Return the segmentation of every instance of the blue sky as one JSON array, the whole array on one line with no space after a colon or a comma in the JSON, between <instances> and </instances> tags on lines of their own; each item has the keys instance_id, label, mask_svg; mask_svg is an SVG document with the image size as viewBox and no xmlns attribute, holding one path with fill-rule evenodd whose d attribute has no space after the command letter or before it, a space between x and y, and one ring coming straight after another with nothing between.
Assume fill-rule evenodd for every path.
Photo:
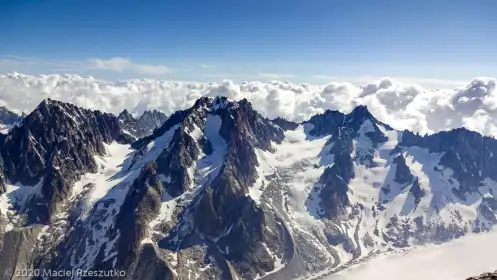
<instances>
[{"instance_id":1,"label":"blue sky","mask_svg":"<svg viewBox=\"0 0 497 280\"><path fill-rule=\"evenodd\" d=\"M0 0L0 73L15 71L32 74L47 73L75 73L111 79L139 78L144 77L181 80L216 81L226 78L237 80L274 78L305 82L316 82L337 77L348 79L383 76L449 80L467 80L477 76L497 76L497 1L452 1L438 0L402 1L398 0L384 1L280 0L252 1L142 1L88 0L84 1Z\"/></svg>"}]
</instances>

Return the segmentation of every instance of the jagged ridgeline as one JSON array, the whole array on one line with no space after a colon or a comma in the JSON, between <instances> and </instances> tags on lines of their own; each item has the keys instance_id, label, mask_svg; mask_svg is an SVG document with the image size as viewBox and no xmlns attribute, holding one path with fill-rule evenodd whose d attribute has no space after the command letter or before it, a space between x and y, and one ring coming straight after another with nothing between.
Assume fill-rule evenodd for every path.
<instances>
[{"instance_id":1,"label":"jagged ridgeline","mask_svg":"<svg viewBox=\"0 0 497 280\"><path fill-rule=\"evenodd\" d=\"M258 114L247 100L235 102L222 97L198 99L192 108L176 112L168 118L158 111L148 111L137 119L125 110L117 116L47 99L5 135L1 134L0 198L0 271L18 268L105 270L112 269L125 270L128 279L289 279L332 272L385 251L419 244L444 242L471 232L487 231L496 223L497 159L497 140L460 128L423 137L407 131L398 131L379 121L363 105L346 114L336 111L327 111L299 124L282 119L269 120Z\"/></svg>"}]
</instances>

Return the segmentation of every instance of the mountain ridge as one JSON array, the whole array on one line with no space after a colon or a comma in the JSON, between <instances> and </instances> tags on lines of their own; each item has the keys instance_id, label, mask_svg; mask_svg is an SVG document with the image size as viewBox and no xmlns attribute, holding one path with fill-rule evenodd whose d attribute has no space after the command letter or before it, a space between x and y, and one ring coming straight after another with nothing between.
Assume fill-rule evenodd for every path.
<instances>
[{"instance_id":1,"label":"mountain ridge","mask_svg":"<svg viewBox=\"0 0 497 280\"><path fill-rule=\"evenodd\" d=\"M50 100L44 101L15 128L1 139L2 163L0 167L0 235L4 245L0 250L0 258L16 260L0 268L23 267L39 268L126 269L128 277L165 277L171 279L193 274L203 279L285 279L328 273L382 251L408 247L418 244L443 242L471 232L487 231L496 223L497 201L493 196L497 188L492 150L497 152L497 140L463 129L423 136L395 130L375 118L365 106L359 106L348 114L327 111L299 124L280 119L272 121L258 114L247 100L233 101L223 97L197 99L191 108L174 113L148 135L137 139L126 133L121 121L131 115L123 112L121 117ZM11 153L17 149L24 159L25 165ZM9 251L14 244L22 249L16 252ZM74 164L62 164L69 157ZM32 245L36 250L27 252Z\"/></svg>"}]
</instances>

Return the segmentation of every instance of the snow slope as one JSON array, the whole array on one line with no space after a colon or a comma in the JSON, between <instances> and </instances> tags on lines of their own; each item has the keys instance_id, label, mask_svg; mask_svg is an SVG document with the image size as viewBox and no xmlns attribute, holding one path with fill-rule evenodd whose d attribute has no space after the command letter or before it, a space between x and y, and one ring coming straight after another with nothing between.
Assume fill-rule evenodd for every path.
<instances>
[{"instance_id":1,"label":"snow slope","mask_svg":"<svg viewBox=\"0 0 497 280\"><path fill-rule=\"evenodd\" d=\"M4 134L8 134L9 131L12 127L12 125L9 125L0 123L0 133Z\"/></svg>"},{"instance_id":2,"label":"snow slope","mask_svg":"<svg viewBox=\"0 0 497 280\"><path fill-rule=\"evenodd\" d=\"M385 254L377 257L367 262L356 265L325 278L327 280L350 280L355 279L382 280L398 279L409 280L430 279L461 280L471 276L478 275L484 272L489 272L497 270L497 263L495 259L495 253L497 250L497 232L496 230L483 234L475 234L462 237L456 240L438 245L432 245L424 247L420 247L408 252L396 254Z\"/></svg>"}]
</instances>

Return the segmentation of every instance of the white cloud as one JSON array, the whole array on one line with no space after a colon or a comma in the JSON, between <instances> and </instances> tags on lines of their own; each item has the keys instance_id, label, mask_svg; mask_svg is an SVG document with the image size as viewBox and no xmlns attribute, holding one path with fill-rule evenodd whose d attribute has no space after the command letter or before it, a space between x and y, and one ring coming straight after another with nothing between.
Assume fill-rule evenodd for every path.
<instances>
[{"instance_id":1,"label":"white cloud","mask_svg":"<svg viewBox=\"0 0 497 280\"><path fill-rule=\"evenodd\" d=\"M258 76L259 77L263 79L277 80L281 79L290 78L296 77L295 76L291 74L287 74L269 73L259 73Z\"/></svg>"},{"instance_id":2,"label":"white cloud","mask_svg":"<svg viewBox=\"0 0 497 280\"><path fill-rule=\"evenodd\" d=\"M171 69L163 65L140 64L131 62L129 59L120 57L115 57L106 60L97 58L89 60L90 66L96 69L105 70L115 71L120 72L127 71L131 71L143 74L152 75L159 75L168 73L172 71Z\"/></svg>"},{"instance_id":3,"label":"white cloud","mask_svg":"<svg viewBox=\"0 0 497 280\"><path fill-rule=\"evenodd\" d=\"M497 99L496 80L489 78L478 78L457 89L429 89L416 85L403 83L389 78L373 81L359 86L348 82L333 82L323 85L301 84L275 81L265 82L254 81L237 84L228 80L221 83L208 83L161 81L149 79L130 80L118 82L111 82L74 75L45 75L33 76L14 73L0 76L0 103L17 110L28 112L35 108L45 97L73 103L79 106L115 113L119 112L125 108L138 114L147 109L158 109L170 114L177 110L190 107L199 97L223 95L235 100L247 98L261 114L270 118L279 116L296 121L306 120L316 113L321 113L328 109L349 112L358 104L367 105L371 112L380 120L398 129L410 129L417 132L426 133L464 126L488 135L497 136ZM117 62L106 66L121 69L121 65Z\"/></svg>"},{"instance_id":4,"label":"white cloud","mask_svg":"<svg viewBox=\"0 0 497 280\"><path fill-rule=\"evenodd\" d=\"M200 67L204 69L209 69L217 67L215 65L205 64L201 64Z\"/></svg>"},{"instance_id":5,"label":"white cloud","mask_svg":"<svg viewBox=\"0 0 497 280\"><path fill-rule=\"evenodd\" d=\"M468 81L460 80L455 80L435 79L431 78L409 77L392 77L390 78L386 77L370 76L346 77L332 76L317 74L315 75L311 75L311 79L318 81L323 81L327 82L332 81L346 81L357 84L364 84L376 80L393 79L397 82L407 84L415 84L427 88L452 89L465 86Z\"/></svg>"},{"instance_id":6,"label":"white cloud","mask_svg":"<svg viewBox=\"0 0 497 280\"><path fill-rule=\"evenodd\" d=\"M127 58L117 57L107 59L93 58L85 60L57 61L48 60L7 55L0 55L0 69L10 72L21 72L30 71L39 72L39 70L47 71L60 72L80 73L84 72L89 73L95 73L95 70L103 70L113 72L125 72L131 74L139 74L153 76L163 75L173 71L174 70L164 65L143 64L134 62Z\"/></svg>"}]
</instances>

